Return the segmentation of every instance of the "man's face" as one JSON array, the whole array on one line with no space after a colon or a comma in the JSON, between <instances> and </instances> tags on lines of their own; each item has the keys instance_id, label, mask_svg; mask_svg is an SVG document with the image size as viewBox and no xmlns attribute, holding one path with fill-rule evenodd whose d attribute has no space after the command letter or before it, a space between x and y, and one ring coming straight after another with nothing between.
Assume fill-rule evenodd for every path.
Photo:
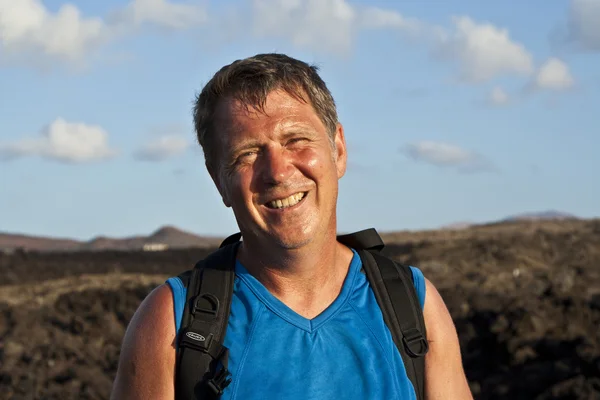
<instances>
[{"instance_id":1,"label":"man's face","mask_svg":"<svg viewBox=\"0 0 600 400\"><path fill-rule=\"evenodd\" d=\"M234 100L222 100L217 109L219 156L213 178L226 205L232 207L240 229L245 236L266 244L277 244L286 248L300 248L316 236L336 229L335 213L338 189L338 180L346 171L346 149L342 126L338 125L333 144L325 127L311 105L297 100L283 91L273 91L267 98L263 113L244 106Z\"/></svg>"}]
</instances>

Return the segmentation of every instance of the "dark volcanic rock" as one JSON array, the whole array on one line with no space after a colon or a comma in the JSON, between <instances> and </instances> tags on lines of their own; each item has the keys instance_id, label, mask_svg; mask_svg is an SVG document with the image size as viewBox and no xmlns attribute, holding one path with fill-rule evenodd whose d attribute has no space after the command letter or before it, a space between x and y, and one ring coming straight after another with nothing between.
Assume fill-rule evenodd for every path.
<instances>
[{"instance_id":1,"label":"dark volcanic rock","mask_svg":"<svg viewBox=\"0 0 600 400\"><path fill-rule=\"evenodd\" d=\"M120 344L128 322L144 297L154 288L157 284L118 288L118 282L116 287L104 289L94 289L78 292L74 290L59 296L54 303L35 309L1 304L0 309L8 323L9 329L4 329L2 336L3 350L0 354L0 398L15 399L39 398L50 399L108 399L117 366Z\"/></svg>"},{"instance_id":2,"label":"dark volcanic rock","mask_svg":"<svg viewBox=\"0 0 600 400\"><path fill-rule=\"evenodd\" d=\"M439 290L451 313L458 332L466 373L476 399L600 399L600 228L600 221L580 221L577 226L571 220L566 227L539 228L517 225L510 229L502 226L476 230L472 234L451 232L390 245L384 251L400 261L418 266ZM0 256L0 322L0 399L108 399L117 366L121 341L128 322L144 297L167 278L193 266L208 251L199 249L150 253L137 252L53 253L18 253Z\"/></svg>"}]
</instances>

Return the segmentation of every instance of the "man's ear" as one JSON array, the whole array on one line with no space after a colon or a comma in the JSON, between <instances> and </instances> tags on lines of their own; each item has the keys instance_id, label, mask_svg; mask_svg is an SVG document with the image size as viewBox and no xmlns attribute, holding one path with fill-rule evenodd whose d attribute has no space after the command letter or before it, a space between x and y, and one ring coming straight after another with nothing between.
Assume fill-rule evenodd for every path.
<instances>
[{"instance_id":1,"label":"man's ear","mask_svg":"<svg viewBox=\"0 0 600 400\"><path fill-rule=\"evenodd\" d=\"M336 129L334 140L334 148L336 159L336 163L338 179L342 178L346 172L347 162L347 152L345 139L343 126L338 122Z\"/></svg>"},{"instance_id":2,"label":"man's ear","mask_svg":"<svg viewBox=\"0 0 600 400\"><path fill-rule=\"evenodd\" d=\"M223 187L221 182L220 175L218 171L215 171L215 168L208 168L208 171L214 183L222 198L223 203L227 208L231 207L231 203L228 197L229 197Z\"/></svg>"}]
</instances>

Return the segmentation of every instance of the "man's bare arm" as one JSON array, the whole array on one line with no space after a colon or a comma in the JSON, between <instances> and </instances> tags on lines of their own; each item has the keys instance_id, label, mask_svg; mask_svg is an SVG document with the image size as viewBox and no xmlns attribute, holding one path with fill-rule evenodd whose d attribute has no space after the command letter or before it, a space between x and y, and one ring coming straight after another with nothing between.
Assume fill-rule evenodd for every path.
<instances>
[{"instance_id":1,"label":"man's bare arm","mask_svg":"<svg viewBox=\"0 0 600 400\"><path fill-rule=\"evenodd\" d=\"M429 343L429 351L425 358L425 399L430 400L469 400L473 399L463 368L458 338L456 330L450 314L438 291L430 281L426 279L426 299L424 309L424 315Z\"/></svg>"},{"instance_id":2,"label":"man's bare arm","mask_svg":"<svg viewBox=\"0 0 600 400\"><path fill-rule=\"evenodd\" d=\"M162 399L174 400L175 352L175 327L172 294L169 285L163 284L152 291L143 301L129 323L122 344L118 368L111 395L111 400Z\"/></svg>"}]
</instances>

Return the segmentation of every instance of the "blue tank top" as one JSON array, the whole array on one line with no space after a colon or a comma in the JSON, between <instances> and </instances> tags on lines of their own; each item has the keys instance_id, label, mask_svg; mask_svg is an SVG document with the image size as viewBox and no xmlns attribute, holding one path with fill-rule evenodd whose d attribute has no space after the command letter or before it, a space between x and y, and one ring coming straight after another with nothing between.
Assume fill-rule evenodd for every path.
<instances>
[{"instance_id":1,"label":"blue tank top","mask_svg":"<svg viewBox=\"0 0 600 400\"><path fill-rule=\"evenodd\" d=\"M228 367L232 375L232 382L224 391L222 400L304 400L311 399L326 400L355 399L416 400L415 390L407 376L401 356L395 345L365 274L361 272L361 259L353 249L354 255L340 294L328 308L315 318L309 320L296 313L275 297L237 261L236 265L233 298L224 344L230 351ZM172 277L167 280L173 293L176 330L179 331L187 291L178 277ZM410 267L422 308L425 300L425 281L420 269Z\"/></svg>"}]
</instances>

